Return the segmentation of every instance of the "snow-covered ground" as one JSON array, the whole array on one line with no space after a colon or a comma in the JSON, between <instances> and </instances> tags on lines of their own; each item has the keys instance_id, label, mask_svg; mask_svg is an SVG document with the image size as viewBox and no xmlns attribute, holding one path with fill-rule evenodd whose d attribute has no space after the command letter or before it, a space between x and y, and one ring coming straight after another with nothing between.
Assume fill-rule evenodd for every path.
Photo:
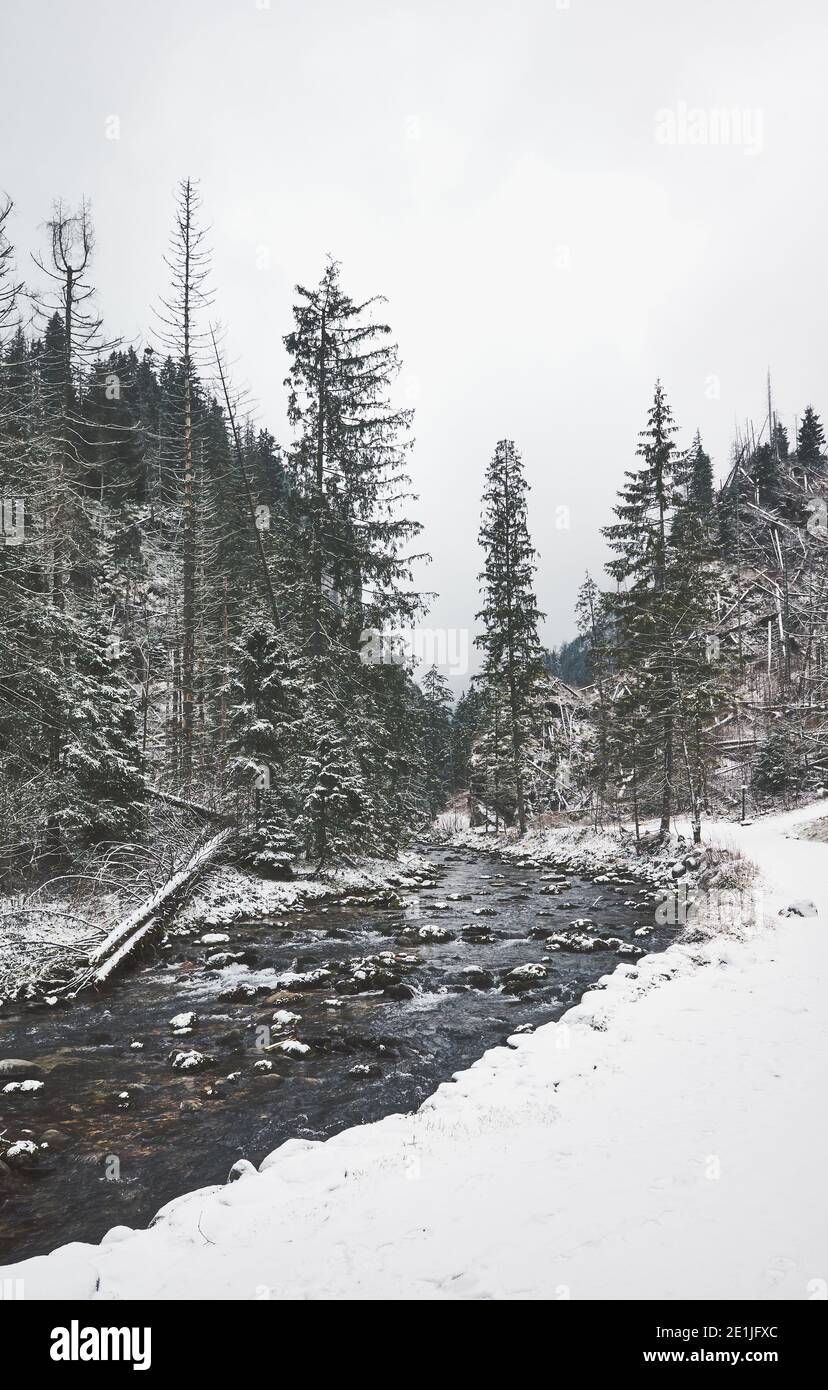
<instances>
[{"instance_id":1,"label":"snow-covered ground","mask_svg":"<svg viewBox=\"0 0 828 1390\"><path fill-rule=\"evenodd\" d=\"M179 925L225 926L239 921L274 917L336 898L340 902L376 901L379 895L393 903L413 891L432 870L427 859L412 852L401 852L394 860L365 858L352 866L332 865L320 872L303 874L290 881L266 880L253 872L225 865L212 869L200 879L176 919Z\"/></svg>"},{"instance_id":2,"label":"snow-covered ground","mask_svg":"<svg viewBox=\"0 0 828 1390\"><path fill-rule=\"evenodd\" d=\"M0 1276L25 1279L25 1297L198 1298L817 1298L828 1292L828 1216L824 1199L828 1136L824 1107L828 1062L828 844L788 837L814 816L828 815L828 802L748 826L716 826L718 838L762 865L769 922L740 940L727 934L622 965L559 1022L514 1039L438 1090L418 1113L347 1131L322 1144L290 1140L255 1169L240 1164L237 1181L185 1195L165 1208L149 1231L112 1230L99 1247L76 1244L0 1272ZM816 917L779 917L778 909L796 899L811 899L819 909Z\"/></svg>"}]
</instances>

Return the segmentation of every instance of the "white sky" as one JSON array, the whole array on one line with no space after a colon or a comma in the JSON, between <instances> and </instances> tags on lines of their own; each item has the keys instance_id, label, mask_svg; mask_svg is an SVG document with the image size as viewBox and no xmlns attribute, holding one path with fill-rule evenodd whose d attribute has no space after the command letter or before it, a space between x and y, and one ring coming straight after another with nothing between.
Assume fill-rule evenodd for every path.
<instances>
[{"instance_id":1,"label":"white sky","mask_svg":"<svg viewBox=\"0 0 828 1390\"><path fill-rule=\"evenodd\" d=\"M661 374L686 442L698 425L719 473L725 471L735 422L763 416L765 371L771 365L777 406L789 427L808 401L827 412L825 250L828 17L821 0L569 0L410 0L151 0L0 0L4 55L0 182L17 204L12 235L28 253L55 197L92 199L98 242L96 276L107 327L128 336L145 334L166 279L162 263L178 177L198 177L214 246L217 307L242 374L260 403L262 422L285 441L282 334L289 330L293 284L316 280L327 251L343 261L343 284L355 297L382 292L405 365L404 389L417 408L414 478L432 562L424 582L441 593L427 621L434 627L469 628L478 602L476 537L483 470L499 437L515 438L532 485L530 521L540 557L538 589L549 644L574 634L573 601L586 565L598 572L606 553L599 535L645 419L655 377ZM659 142L657 112L744 112L743 144ZM120 118L120 140L106 139L107 117ZM569 507L570 529L555 528L559 507Z\"/></svg>"}]
</instances>

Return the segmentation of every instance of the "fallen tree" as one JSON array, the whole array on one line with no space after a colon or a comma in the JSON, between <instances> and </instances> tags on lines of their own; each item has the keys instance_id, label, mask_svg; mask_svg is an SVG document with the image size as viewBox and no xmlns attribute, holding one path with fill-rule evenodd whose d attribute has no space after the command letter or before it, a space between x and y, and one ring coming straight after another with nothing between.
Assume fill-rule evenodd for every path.
<instances>
[{"instance_id":1,"label":"fallen tree","mask_svg":"<svg viewBox=\"0 0 828 1390\"><path fill-rule=\"evenodd\" d=\"M167 880L167 881L119 922L89 955L86 968L60 992L66 997L73 997L84 988L99 986L109 979L161 926L166 915L207 864L211 862L229 843L235 833L235 827L227 826L201 845Z\"/></svg>"}]
</instances>

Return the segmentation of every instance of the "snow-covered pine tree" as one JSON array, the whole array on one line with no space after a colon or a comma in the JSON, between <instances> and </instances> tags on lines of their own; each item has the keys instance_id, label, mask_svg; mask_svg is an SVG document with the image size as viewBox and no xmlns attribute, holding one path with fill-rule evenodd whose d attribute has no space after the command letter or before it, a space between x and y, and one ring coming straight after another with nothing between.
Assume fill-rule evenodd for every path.
<instances>
[{"instance_id":1,"label":"snow-covered pine tree","mask_svg":"<svg viewBox=\"0 0 828 1390\"><path fill-rule=\"evenodd\" d=\"M701 812L708 807L708 773L721 756L716 740L717 725L733 702L735 674L733 649L719 640L720 613L731 605L732 582L722 562L716 516L706 491L700 494L694 486L698 456L695 447L686 455L676 458L676 488L668 544L668 573L674 615L672 629L673 670L676 695L675 724L679 766L683 768L695 842L701 840Z\"/></svg>"},{"instance_id":2,"label":"snow-covered pine tree","mask_svg":"<svg viewBox=\"0 0 828 1390\"><path fill-rule=\"evenodd\" d=\"M145 792L138 742L135 693L125 675L119 640L113 640L109 632L98 627L82 632L71 671L63 721L67 732L64 764L55 780L62 789L57 819L64 833L76 832L84 844L133 840L139 836L143 825Z\"/></svg>"},{"instance_id":3,"label":"snow-covered pine tree","mask_svg":"<svg viewBox=\"0 0 828 1390\"><path fill-rule=\"evenodd\" d=\"M286 650L283 638L268 623L252 622L230 648L231 671L227 689L229 769L232 783L237 789L241 822L244 826L239 842L239 861L268 877L289 877L299 848L293 825L299 809L297 797L299 728L302 710L302 692L294 661Z\"/></svg>"},{"instance_id":4,"label":"snow-covered pine tree","mask_svg":"<svg viewBox=\"0 0 828 1390\"><path fill-rule=\"evenodd\" d=\"M427 801L429 819L433 820L444 807L451 778L450 754L452 697L446 677L432 664L421 680L424 707L423 712L423 752L425 793Z\"/></svg>"},{"instance_id":5,"label":"snow-covered pine tree","mask_svg":"<svg viewBox=\"0 0 828 1390\"><path fill-rule=\"evenodd\" d=\"M596 698L595 705L596 742L594 757L587 762L587 774L595 789L596 822L600 820L601 807L607 798L610 775L609 744L610 735L609 720L610 683L612 668L612 626L604 598L588 571L578 593L576 604L576 621L578 630L586 645L587 680L594 686Z\"/></svg>"},{"instance_id":6,"label":"snow-covered pine tree","mask_svg":"<svg viewBox=\"0 0 828 1390\"><path fill-rule=\"evenodd\" d=\"M624 723L636 728L634 779L638 804L642 771L660 800L661 833L668 833L673 809L676 699L673 634L677 612L668 544L669 524L674 492L677 452L674 438L676 427L660 381L656 385L645 431L640 434L637 454L642 462L636 471L629 471L614 510L617 520L603 532L616 556L606 568L619 587L605 597L609 614L613 620L621 697L613 703L617 742L624 742Z\"/></svg>"},{"instance_id":7,"label":"snow-covered pine tree","mask_svg":"<svg viewBox=\"0 0 828 1390\"><path fill-rule=\"evenodd\" d=\"M317 734L311 751L302 761L300 786L302 799L301 813L298 825L308 857L314 857L320 866L333 856L345 858L357 851L364 853L375 846L375 808L363 774L335 725L329 721Z\"/></svg>"},{"instance_id":8,"label":"snow-covered pine tree","mask_svg":"<svg viewBox=\"0 0 828 1390\"><path fill-rule=\"evenodd\" d=\"M474 738L481 720L483 697L478 687L473 684L467 691L462 692L454 708L451 727L451 789L455 791L470 789L470 762Z\"/></svg>"},{"instance_id":9,"label":"snow-covered pine tree","mask_svg":"<svg viewBox=\"0 0 828 1390\"><path fill-rule=\"evenodd\" d=\"M823 473L825 469L825 433L820 419L810 404L806 406L798 432L796 452L797 465L811 476L817 473Z\"/></svg>"},{"instance_id":10,"label":"snow-covered pine tree","mask_svg":"<svg viewBox=\"0 0 828 1390\"><path fill-rule=\"evenodd\" d=\"M287 460L308 506L310 522L308 557L310 595L308 644L315 655L325 652L335 630L342 630L353 649L358 651L362 629L413 618L422 606L420 596L408 588L413 557L402 550L423 528L401 514L400 507L411 498L405 464L413 411L393 405L390 392L399 371L398 347L390 341L390 327L373 317L381 297L358 303L341 289L339 264L330 259L316 289L296 288L295 328L284 340L292 363L285 383L289 391L289 418L298 435Z\"/></svg>"},{"instance_id":11,"label":"snow-covered pine tree","mask_svg":"<svg viewBox=\"0 0 828 1390\"><path fill-rule=\"evenodd\" d=\"M506 681L490 669L478 681L477 689L480 699L480 710L472 742L468 766L468 779L471 801L472 824L484 823L488 832L490 824L497 834L503 825L514 823L517 805L514 752L511 736L511 716Z\"/></svg>"},{"instance_id":12,"label":"snow-covered pine tree","mask_svg":"<svg viewBox=\"0 0 828 1390\"><path fill-rule=\"evenodd\" d=\"M685 491L687 499L699 507L712 508L714 501L714 479L712 463L702 444L700 432L697 430L687 457L685 471Z\"/></svg>"},{"instance_id":13,"label":"snow-covered pine tree","mask_svg":"<svg viewBox=\"0 0 828 1390\"><path fill-rule=\"evenodd\" d=\"M521 458L512 440L500 440L486 472L479 539L484 555L484 566L480 575L484 604L477 617L483 623L483 631L474 641L484 651L483 681L493 692L505 689L516 815L520 834L526 833L527 816L522 759L535 685L542 676L543 664L537 628L541 616L534 594L535 552L529 535L526 500L528 489ZM500 700L497 694L493 704L499 715Z\"/></svg>"},{"instance_id":14,"label":"snow-covered pine tree","mask_svg":"<svg viewBox=\"0 0 828 1390\"><path fill-rule=\"evenodd\" d=\"M395 407L390 396L399 365L396 346L389 341L390 328L373 317L377 299L357 304L341 288L338 265L330 260L316 289L297 288L293 330L284 340L292 362L287 379L290 419L297 436L285 458L291 505L305 531L304 544L291 550L286 598L297 645L305 661L307 729L326 727L353 779L361 778L366 800L381 809L377 824L403 831L402 807L410 807L417 779L415 747L407 742L412 727L399 721L400 702L411 702L400 683L401 672L394 662L372 664L362 649L364 633L411 620L423 607L422 597L410 589L412 556L405 548L422 528L403 513L410 496L404 465L412 411ZM306 801L314 817L303 838L314 843L320 822L316 805Z\"/></svg>"}]
</instances>

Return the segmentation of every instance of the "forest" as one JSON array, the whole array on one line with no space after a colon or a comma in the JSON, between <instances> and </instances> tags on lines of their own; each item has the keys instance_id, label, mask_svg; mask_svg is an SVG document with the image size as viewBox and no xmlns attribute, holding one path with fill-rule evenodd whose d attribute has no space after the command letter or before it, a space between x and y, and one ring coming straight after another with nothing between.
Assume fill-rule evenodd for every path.
<instances>
[{"instance_id":1,"label":"forest","mask_svg":"<svg viewBox=\"0 0 828 1390\"><path fill-rule=\"evenodd\" d=\"M697 840L706 814L746 815L823 784L826 755L825 689L828 467L822 423L808 404L790 440L768 397L766 418L740 431L721 485L698 434L684 444L659 381L634 452L619 440L619 492L604 535L611 554L603 577L586 576L578 596L573 640L549 653L539 640L545 574L531 539L528 481L518 446L502 438L481 470L479 669L455 705L444 673L391 658L377 636L421 621L429 603L412 578L424 554L408 473L413 413L395 402L400 357L379 296L359 303L347 295L340 264L330 258L312 287L296 287L292 324L285 324L288 406L285 440L256 424L234 389L215 320L211 259L197 184L185 178L177 190L164 274L143 350L107 335L95 295L95 235L90 207L54 204L28 288L10 238L10 200L0 209L0 418L2 645L0 664L0 861L6 894L87 881L98 895L143 875L151 887L203 838L205 825L231 827L234 862L268 878L290 877L298 867L393 854L442 815L523 834L530 822L564 813L597 825L657 821L664 836L678 815L690 815Z\"/></svg>"}]
</instances>

